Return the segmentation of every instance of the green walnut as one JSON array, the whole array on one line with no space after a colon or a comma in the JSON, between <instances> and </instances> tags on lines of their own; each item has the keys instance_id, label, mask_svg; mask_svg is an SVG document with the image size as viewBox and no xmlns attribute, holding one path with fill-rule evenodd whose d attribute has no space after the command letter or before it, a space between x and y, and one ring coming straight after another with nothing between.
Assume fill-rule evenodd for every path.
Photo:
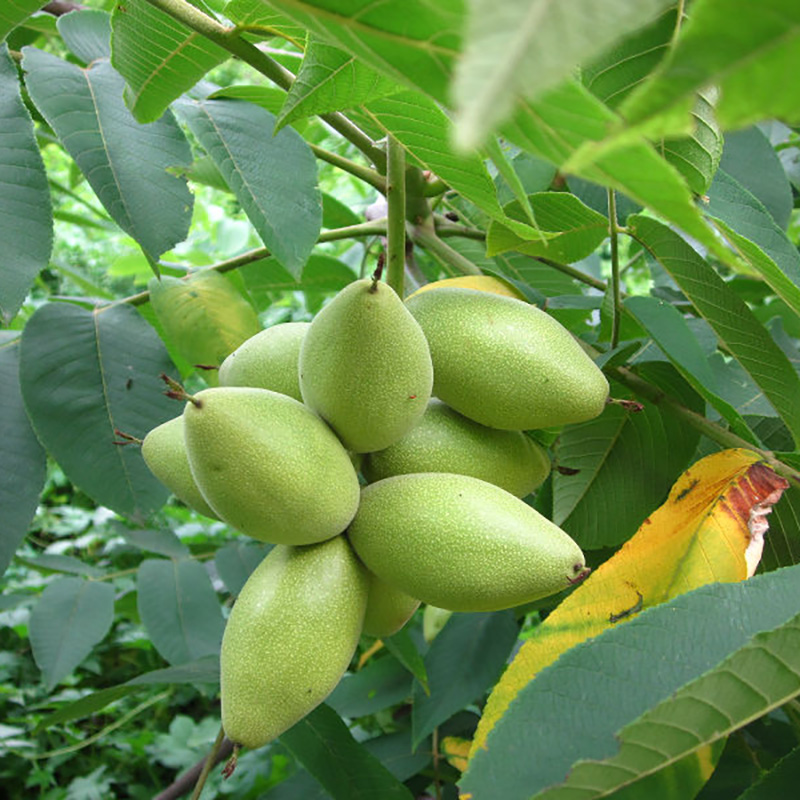
<instances>
[{"instance_id":1,"label":"green walnut","mask_svg":"<svg viewBox=\"0 0 800 800\"><path fill-rule=\"evenodd\" d=\"M310 324L306 322L289 322L270 327L249 338L225 359L219 370L219 385L224 386L242 386L269 389L302 401L299 382L299 354L301 345Z\"/></svg>"},{"instance_id":2,"label":"green walnut","mask_svg":"<svg viewBox=\"0 0 800 800\"><path fill-rule=\"evenodd\" d=\"M169 489L174 495L188 506L206 516L217 519L217 515L205 500L192 475L185 447L183 417L179 416L160 425L150 431L142 442L142 455L148 467L155 477Z\"/></svg>"},{"instance_id":3,"label":"green walnut","mask_svg":"<svg viewBox=\"0 0 800 800\"><path fill-rule=\"evenodd\" d=\"M428 604L455 611L492 611L516 606L562 591L588 575L583 554L577 544L562 530L519 499L496 486L469 476L431 472L388 478L363 488L360 506L347 534L355 551L370 571L397 589Z\"/></svg>"},{"instance_id":4,"label":"green walnut","mask_svg":"<svg viewBox=\"0 0 800 800\"><path fill-rule=\"evenodd\" d=\"M402 439L385 449L365 456L361 469L367 481L372 482L396 475L427 472L442 472L468 475L493 483L518 497L524 497L540 485L550 472L550 460L546 452L521 431L510 431L487 427L465 417L434 397L422 418Z\"/></svg>"},{"instance_id":5,"label":"green walnut","mask_svg":"<svg viewBox=\"0 0 800 800\"><path fill-rule=\"evenodd\" d=\"M399 631L408 621L420 605L420 601L389 585L372 573L368 572L369 587L368 598L363 627L363 633L380 638L390 636Z\"/></svg>"},{"instance_id":6,"label":"green walnut","mask_svg":"<svg viewBox=\"0 0 800 800\"><path fill-rule=\"evenodd\" d=\"M253 538L278 544L309 544L325 540L343 532L355 513L359 500L358 478L348 454L325 423L296 399L268 390L248 387L217 387L196 393L185 406L184 417L186 450L192 474L206 501L223 521Z\"/></svg>"},{"instance_id":7,"label":"green walnut","mask_svg":"<svg viewBox=\"0 0 800 800\"><path fill-rule=\"evenodd\" d=\"M431 394L433 375L428 345L420 327L390 286L366 278L349 284L316 316L303 342L300 355L300 385L304 402L330 424L347 448L358 453L381 450L401 438L423 414Z\"/></svg>"},{"instance_id":8,"label":"green walnut","mask_svg":"<svg viewBox=\"0 0 800 800\"><path fill-rule=\"evenodd\" d=\"M331 693L348 667L359 640L367 598L367 575L343 536L305 547L276 546L248 579L233 608L225 629L221 651L221 698L223 727L228 738L237 744L256 749L273 740L309 713Z\"/></svg>"},{"instance_id":9,"label":"green walnut","mask_svg":"<svg viewBox=\"0 0 800 800\"><path fill-rule=\"evenodd\" d=\"M538 308L516 299L471 289L446 287L418 294L408 300L407 307L421 326L429 343L435 374L434 394L462 414L486 426L507 430L527 430L582 422L598 416L606 405L609 389L607 380L574 338L560 323Z\"/></svg>"}]
</instances>

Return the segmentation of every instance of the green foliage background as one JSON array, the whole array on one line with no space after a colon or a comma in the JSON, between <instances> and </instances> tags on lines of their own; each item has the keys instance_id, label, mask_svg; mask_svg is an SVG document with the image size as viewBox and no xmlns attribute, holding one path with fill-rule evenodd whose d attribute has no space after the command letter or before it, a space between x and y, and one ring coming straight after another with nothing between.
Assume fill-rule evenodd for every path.
<instances>
[{"instance_id":1,"label":"green foliage background","mask_svg":"<svg viewBox=\"0 0 800 800\"><path fill-rule=\"evenodd\" d=\"M161 371L201 389L208 378L185 359L152 310L145 287L154 274L182 277L197 269L217 269L264 326L311 319L329 297L387 256L389 279L400 291L447 276L482 273L503 276L590 346L618 397L643 402L641 415L614 405L592 422L534 433L561 467L529 502L572 534L596 566L626 542L690 463L723 447L754 447L791 485L774 510L760 575L740 586L709 586L577 647L530 685L523 705L512 707L464 778L449 748L472 737L484 700L518 645L561 598L495 614L454 614L432 643L423 637L422 613L376 652L365 636L350 670L328 701L268 748L243 754L232 779L213 772L202 798L457 798L572 796L559 785L578 761L571 775L593 796L703 799L775 797L796 769L800 736L797 571L800 560L800 221L800 82L800 14L794 0L575 3L387 0L96 0L66 14L68 4L12 0L0 9L0 557L4 571L0 601L0 780L9 798L149 798L173 789L181 774L209 752L219 732L218 649L228 609L267 548L184 508L149 475L136 448L115 446L116 430L139 437L180 410L162 394ZM666 737L665 758L649 771L642 731L670 722L695 738L689 747ZM698 775L683 761L707 743L717 766ZM387 169L405 176L405 199L387 184ZM609 761L617 757L632 777L620 786ZM737 675L738 687L719 687L726 674ZM543 758L549 769L525 771Z\"/></svg>"}]
</instances>

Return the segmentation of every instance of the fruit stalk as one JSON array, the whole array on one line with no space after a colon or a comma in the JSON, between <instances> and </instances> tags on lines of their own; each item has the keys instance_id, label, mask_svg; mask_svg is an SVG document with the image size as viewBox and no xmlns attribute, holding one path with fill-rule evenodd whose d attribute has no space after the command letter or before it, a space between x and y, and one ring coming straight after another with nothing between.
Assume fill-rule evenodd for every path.
<instances>
[{"instance_id":1,"label":"fruit stalk","mask_svg":"<svg viewBox=\"0 0 800 800\"><path fill-rule=\"evenodd\" d=\"M404 296L405 254L406 239L405 224L406 199L405 176L405 150L393 136L388 136L387 182L386 193L388 211L386 256L387 270L387 282L402 300Z\"/></svg>"}]
</instances>

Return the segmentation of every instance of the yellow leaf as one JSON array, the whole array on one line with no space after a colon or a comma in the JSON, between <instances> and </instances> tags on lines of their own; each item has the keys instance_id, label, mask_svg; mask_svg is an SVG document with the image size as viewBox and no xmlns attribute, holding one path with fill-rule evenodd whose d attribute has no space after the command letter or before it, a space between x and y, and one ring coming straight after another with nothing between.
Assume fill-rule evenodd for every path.
<instances>
[{"instance_id":1,"label":"yellow leaf","mask_svg":"<svg viewBox=\"0 0 800 800\"><path fill-rule=\"evenodd\" d=\"M666 502L645 520L635 535L552 612L525 643L490 695L474 739L471 754L485 745L486 737L518 692L542 670L571 647L633 617L641 610L667 601L678 595L709 583L741 581L752 575L760 559L767 514L789 484L764 464L757 453L741 449L731 449L704 458L687 470L673 486Z\"/></svg>"},{"instance_id":2,"label":"yellow leaf","mask_svg":"<svg viewBox=\"0 0 800 800\"><path fill-rule=\"evenodd\" d=\"M471 745L471 740L453 736L442 738L441 745L441 751L448 763L462 773L466 768Z\"/></svg>"}]
</instances>

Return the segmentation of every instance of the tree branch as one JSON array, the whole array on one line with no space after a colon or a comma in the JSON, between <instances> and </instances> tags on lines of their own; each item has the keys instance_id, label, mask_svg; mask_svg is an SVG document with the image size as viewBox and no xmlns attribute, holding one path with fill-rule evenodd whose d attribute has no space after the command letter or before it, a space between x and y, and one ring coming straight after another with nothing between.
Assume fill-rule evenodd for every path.
<instances>
[{"instance_id":1,"label":"tree branch","mask_svg":"<svg viewBox=\"0 0 800 800\"><path fill-rule=\"evenodd\" d=\"M63 0L53 0L43 7L42 10L54 16L61 16L70 12L87 8L88 7L72 2L67 2Z\"/></svg>"},{"instance_id":2,"label":"tree branch","mask_svg":"<svg viewBox=\"0 0 800 800\"><path fill-rule=\"evenodd\" d=\"M386 194L388 210L387 225L387 282L402 300L404 293L406 246L405 215L406 217L405 151L393 136L389 136L387 149L388 155Z\"/></svg>"},{"instance_id":3,"label":"tree branch","mask_svg":"<svg viewBox=\"0 0 800 800\"><path fill-rule=\"evenodd\" d=\"M237 29L227 27L184 0L145 0L151 5L157 8L239 58L267 77L282 89L288 90L294 81L294 75L253 44L241 37ZM382 171L385 167L385 153L362 131L348 119L339 113L321 115L323 120L359 149Z\"/></svg>"},{"instance_id":4,"label":"tree branch","mask_svg":"<svg viewBox=\"0 0 800 800\"><path fill-rule=\"evenodd\" d=\"M207 758L205 756L169 786L153 798L153 800L176 800L192 790L204 768ZM212 761L211 768L229 757L233 750L233 743L225 737Z\"/></svg>"}]
</instances>

